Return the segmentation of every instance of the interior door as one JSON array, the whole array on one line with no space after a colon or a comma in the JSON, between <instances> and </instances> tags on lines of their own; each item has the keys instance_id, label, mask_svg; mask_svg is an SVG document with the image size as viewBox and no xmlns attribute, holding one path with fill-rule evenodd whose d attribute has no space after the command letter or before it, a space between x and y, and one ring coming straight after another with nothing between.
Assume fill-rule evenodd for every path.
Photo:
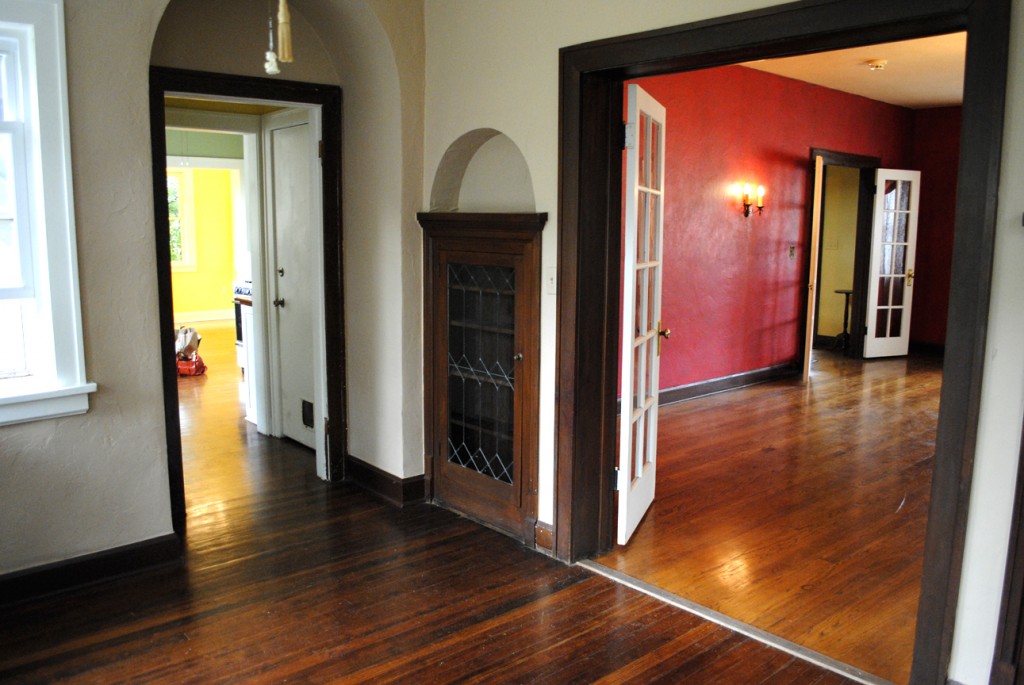
<instances>
[{"instance_id":1,"label":"interior door","mask_svg":"<svg viewBox=\"0 0 1024 685\"><path fill-rule=\"evenodd\" d=\"M618 480L618 544L626 544L653 501L655 492L657 438L659 361L661 341L669 333L660 327L664 174L665 108L634 83L627 90L627 136L624 232L621 390L620 434Z\"/></svg>"},{"instance_id":2,"label":"interior door","mask_svg":"<svg viewBox=\"0 0 1024 685\"><path fill-rule=\"evenodd\" d=\"M920 179L920 171L885 169L878 169L876 176L876 189L873 215L872 238L866 314L866 333L864 341L864 357L902 356L908 353L914 277Z\"/></svg>"},{"instance_id":3,"label":"interior door","mask_svg":"<svg viewBox=\"0 0 1024 685\"><path fill-rule=\"evenodd\" d=\"M315 278L317 272L316 251L310 248L320 240L313 210L315 204L311 189L319 183L312 178L312 152L315 148L309 116L305 110L295 110L265 117L265 161L267 172L267 197L272 247L269 263L272 269L268 291L273 303L272 326L276 328L275 343L271 350L277 432L316 450L315 417L319 408L315 406L316 388L315 371L317 330L314 321L315 294L321 289Z\"/></svg>"}]
</instances>

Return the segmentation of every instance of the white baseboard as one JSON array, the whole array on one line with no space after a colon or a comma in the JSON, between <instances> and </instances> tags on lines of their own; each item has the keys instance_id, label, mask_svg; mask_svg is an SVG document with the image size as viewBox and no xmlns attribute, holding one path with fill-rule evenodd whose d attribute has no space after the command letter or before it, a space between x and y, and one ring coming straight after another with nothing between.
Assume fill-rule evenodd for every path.
<instances>
[{"instance_id":1,"label":"white baseboard","mask_svg":"<svg viewBox=\"0 0 1024 685\"><path fill-rule=\"evenodd\" d=\"M202 322L229 320L234 320L234 309L226 309L224 310L214 310L187 312L174 312L175 327L179 327L184 324Z\"/></svg>"}]
</instances>

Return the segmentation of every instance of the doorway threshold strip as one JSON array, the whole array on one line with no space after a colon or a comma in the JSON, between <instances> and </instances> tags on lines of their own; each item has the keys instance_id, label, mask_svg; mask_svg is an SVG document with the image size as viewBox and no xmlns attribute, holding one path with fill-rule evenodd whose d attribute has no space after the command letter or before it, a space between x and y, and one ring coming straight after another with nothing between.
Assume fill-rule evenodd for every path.
<instances>
[{"instance_id":1,"label":"doorway threshold strip","mask_svg":"<svg viewBox=\"0 0 1024 685\"><path fill-rule=\"evenodd\" d=\"M582 560L576 564L615 582L643 593L709 621L815 665L851 679L864 685L894 685L889 681L871 674L810 649L698 604L592 560Z\"/></svg>"}]
</instances>

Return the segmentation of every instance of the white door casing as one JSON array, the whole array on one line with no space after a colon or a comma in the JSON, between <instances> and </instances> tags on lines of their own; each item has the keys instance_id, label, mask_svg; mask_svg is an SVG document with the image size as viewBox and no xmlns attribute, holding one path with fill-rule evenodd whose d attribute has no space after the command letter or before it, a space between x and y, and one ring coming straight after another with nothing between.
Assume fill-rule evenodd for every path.
<instances>
[{"instance_id":1,"label":"white door casing","mask_svg":"<svg viewBox=\"0 0 1024 685\"><path fill-rule=\"evenodd\" d=\"M908 354L913 293L917 232L920 171L883 169L877 169L872 226L872 238L866 312L866 334L864 340L864 357L902 356Z\"/></svg>"},{"instance_id":2,"label":"white door casing","mask_svg":"<svg viewBox=\"0 0 1024 685\"><path fill-rule=\"evenodd\" d=\"M618 544L626 544L653 501L655 492L657 436L659 359L662 334L660 316L661 303L663 210L664 188L665 108L634 83L627 90L627 153L625 194L623 280L620 441L618 476Z\"/></svg>"}]
</instances>

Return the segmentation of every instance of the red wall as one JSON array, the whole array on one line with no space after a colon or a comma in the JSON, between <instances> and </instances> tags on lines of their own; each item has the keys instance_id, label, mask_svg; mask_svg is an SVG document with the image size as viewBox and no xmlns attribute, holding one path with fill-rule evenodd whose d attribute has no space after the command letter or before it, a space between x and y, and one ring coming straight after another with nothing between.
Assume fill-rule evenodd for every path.
<instances>
[{"instance_id":1,"label":"red wall","mask_svg":"<svg viewBox=\"0 0 1024 685\"><path fill-rule=\"evenodd\" d=\"M920 207L915 271L916 275L912 315L911 340L941 346L945 339L955 214L961 120L961 108L957 106L914 111L914 135L911 168L921 170Z\"/></svg>"},{"instance_id":2,"label":"red wall","mask_svg":"<svg viewBox=\"0 0 1024 685\"><path fill-rule=\"evenodd\" d=\"M667 108L666 175L664 238L663 326L673 329L671 339L662 346L661 385L663 389L790 362L798 356L807 277L807 208L809 204L809 155L811 147L881 157L883 165L906 169L912 154L913 111L737 66L640 79L641 86ZM737 181L766 186L765 214L744 219L739 203L726 189ZM796 245L795 258L789 258L789 245Z\"/></svg>"}]
</instances>

